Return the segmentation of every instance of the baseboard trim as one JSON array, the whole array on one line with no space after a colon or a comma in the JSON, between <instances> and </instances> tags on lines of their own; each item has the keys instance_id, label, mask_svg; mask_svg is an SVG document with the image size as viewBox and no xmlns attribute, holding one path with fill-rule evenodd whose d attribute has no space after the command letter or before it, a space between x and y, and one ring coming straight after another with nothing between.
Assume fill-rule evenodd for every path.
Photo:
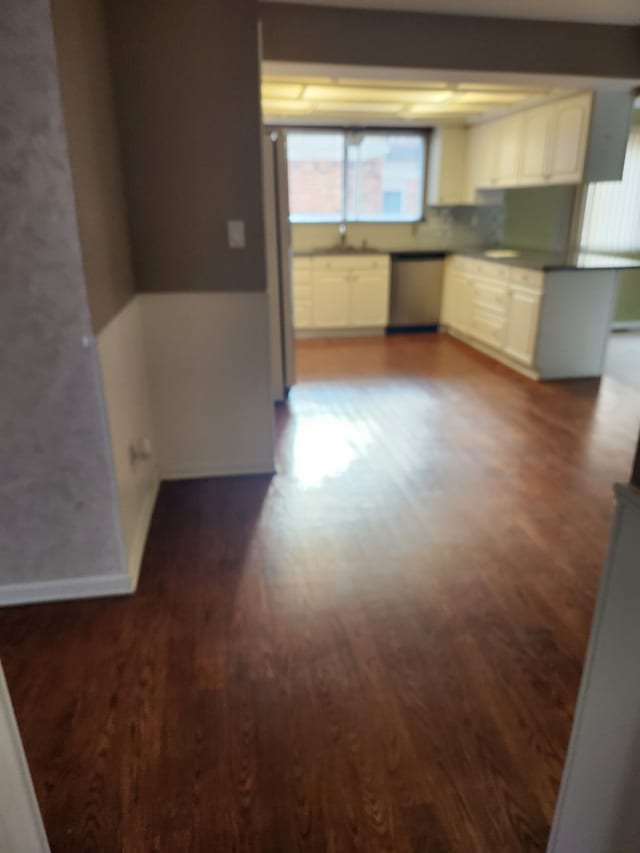
<instances>
[{"instance_id":1,"label":"baseboard trim","mask_svg":"<svg viewBox=\"0 0 640 853\"><path fill-rule=\"evenodd\" d=\"M439 327L437 323L431 324L401 325L388 326L385 331L387 336L402 334L413 334L434 333L438 331Z\"/></svg>"},{"instance_id":2,"label":"baseboard trim","mask_svg":"<svg viewBox=\"0 0 640 853\"><path fill-rule=\"evenodd\" d=\"M163 467L161 477L163 481L171 481L189 479L198 479L237 476L259 476L272 475L276 474L275 463L271 462L251 465L233 465L189 466L185 467L168 465Z\"/></svg>"},{"instance_id":3,"label":"baseboard trim","mask_svg":"<svg viewBox=\"0 0 640 853\"><path fill-rule=\"evenodd\" d=\"M142 562L148 534L160 486L160 480L156 480L153 488L149 493L142 509L136 532L136 534L128 559L129 571L133 592L137 589Z\"/></svg>"},{"instance_id":4,"label":"baseboard trim","mask_svg":"<svg viewBox=\"0 0 640 853\"><path fill-rule=\"evenodd\" d=\"M127 574L117 574L89 577L71 578L47 581L0 585L0 607L33 604L55 601L128 595L134 591L131 577Z\"/></svg>"},{"instance_id":5,"label":"baseboard trim","mask_svg":"<svg viewBox=\"0 0 640 853\"><path fill-rule=\"evenodd\" d=\"M481 342L449 327L442 326L439 328L461 342L473 348L503 365L526 377L535 381L540 381L541 377L538 372L525 366L520 364Z\"/></svg>"},{"instance_id":6,"label":"baseboard trim","mask_svg":"<svg viewBox=\"0 0 640 853\"><path fill-rule=\"evenodd\" d=\"M359 328L325 328L303 329L295 329L295 335L296 339L309 339L320 338L324 339L335 338L350 338L373 337L385 336L386 331L386 327L361 327Z\"/></svg>"}]
</instances>

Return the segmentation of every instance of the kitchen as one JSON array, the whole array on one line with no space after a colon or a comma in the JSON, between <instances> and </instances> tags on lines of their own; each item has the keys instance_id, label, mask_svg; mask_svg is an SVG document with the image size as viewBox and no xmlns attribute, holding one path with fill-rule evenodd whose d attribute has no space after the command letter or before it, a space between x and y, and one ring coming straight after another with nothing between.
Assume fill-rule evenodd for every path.
<instances>
[{"instance_id":1,"label":"kitchen","mask_svg":"<svg viewBox=\"0 0 640 853\"><path fill-rule=\"evenodd\" d=\"M283 388L293 384L293 333L297 339L375 336L413 332L445 332L533 380L599 377L603 372L612 327L632 333L640 323L640 262L636 255L639 212L624 202L616 205L627 219L628 243L594 239L593 188L623 187L635 196L638 156L630 141L637 137L638 112L632 91L622 85L596 89L572 88L570 80L527 75L527 81L501 74L433 73L263 63L262 100L268 166L276 164L272 180L279 186L281 271L291 253L290 284L283 284L283 310L277 312L282 329L293 324L285 350ZM622 363L634 359L634 333L618 346ZM274 216L266 205L267 233Z\"/></svg>"}]
</instances>

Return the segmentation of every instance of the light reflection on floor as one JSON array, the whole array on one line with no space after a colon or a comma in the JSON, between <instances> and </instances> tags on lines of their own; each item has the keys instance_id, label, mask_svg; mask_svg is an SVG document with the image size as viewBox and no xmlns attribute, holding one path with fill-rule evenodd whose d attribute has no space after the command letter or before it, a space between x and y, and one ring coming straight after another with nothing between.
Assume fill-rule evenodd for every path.
<instances>
[{"instance_id":1,"label":"light reflection on floor","mask_svg":"<svg viewBox=\"0 0 640 853\"><path fill-rule=\"evenodd\" d=\"M336 478L344 474L356 463L365 457L372 443L372 433L365 420L357 418L349 419L330 414L319 413L314 415L308 414L297 422L293 439L293 475L303 488L308 489L321 487L326 480Z\"/></svg>"}]
</instances>

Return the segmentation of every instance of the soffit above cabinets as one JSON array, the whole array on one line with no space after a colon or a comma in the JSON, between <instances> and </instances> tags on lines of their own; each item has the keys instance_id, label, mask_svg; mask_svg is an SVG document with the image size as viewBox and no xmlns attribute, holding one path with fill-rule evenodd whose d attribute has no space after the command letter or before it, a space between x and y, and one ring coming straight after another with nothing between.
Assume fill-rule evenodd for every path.
<instances>
[{"instance_id":1,"label":"soffit above cabinets","mask_svg":"<svg viewBox=\"0 0 640 853\"><path fill-rule=\"evenodd\" d=\"M264 122L271 123L347 124L351 122L408 125L431 123L469 123L483 116L496 114L526 105L558 93L557 89L530 86L433 80L377 79L280 75L268 73L262 77L262 107Z\"/></svg>"},{"instance_id":2,"label":"soffit above cabinets","mask_svg":"<svg viewBox=\"0 0 640 853\"><path fill-rule=\"evenodd\" d=\"M640 25L640 6L636 0L537 0L533 2L529 0L279 0L283 2L380 10L420 12L425 13L492 17L512 19L526 19L604 24Z\"/></svg>"}]
</instances>

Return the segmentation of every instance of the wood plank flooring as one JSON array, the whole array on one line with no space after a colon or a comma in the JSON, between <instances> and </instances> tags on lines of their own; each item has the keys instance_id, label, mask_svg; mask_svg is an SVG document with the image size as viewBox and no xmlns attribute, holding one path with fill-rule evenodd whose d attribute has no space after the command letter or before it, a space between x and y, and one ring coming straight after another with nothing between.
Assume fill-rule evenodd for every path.
<instances>
[{"instance_id":1,"label":"wood plank flooring","mask_svg":"<svg viewBox=\"0 0 640 853\"><path fill-rule=\"evenodd\" d=\"M437 335L302 343L298 349L299 383L278 415L278 476L165 483L155 513L138 592L135 597L16 608L0 612L0 649L54 853L186 853L291 853L378 853L514 853L544 850L556 797L612 510L611 484L628 477L640 420L640 392L614 380L535 384L455 341Z\"/></svg>"}]
</instances>

